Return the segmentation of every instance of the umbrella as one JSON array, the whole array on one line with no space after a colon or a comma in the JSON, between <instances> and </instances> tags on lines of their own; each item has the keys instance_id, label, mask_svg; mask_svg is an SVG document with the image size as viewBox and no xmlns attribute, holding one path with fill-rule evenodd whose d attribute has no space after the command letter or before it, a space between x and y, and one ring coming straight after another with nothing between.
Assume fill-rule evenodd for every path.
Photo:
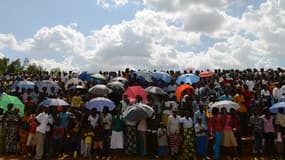
<instances>
[{"instance_id":1,"label":"umbrella","mask_svg":"<svg viewBox=\"0 0 285 160\"><path fill-rule=\"evenodd\" d=\"M277 103L276 103L268 109L271 111L269 112L274 113L278 113L279 108L284 108L285 110L285 102L279 102Z\"/></svg>"},{"instance_id":2,"label":"umbrella","mask_svg":"<svg viewBox=\"0 0 285 160\"><path fill-rule=\"evenodd\" d=\"M71 86L69 89L68 87L69 90L76 89L84 89L85 87L81 85L75 85Z\"/></svg>"},{"instance_id":3,"label":"umbrella","mask_svg":"<svg viewBox=\"0 0 285 160\"><path fill-rule=\"evenodd\" d=\"M144 89L144 90L149 93L162 95L166 95L167 94L164 90L159 87L155 86L150 86Z\"/></svg>"},{"instance_id":4,"label":"umbrella","mask_svg":"<svg viewBox=\"0 0 285 160\"><path fill-rule=\"evenodd\" d=\"M10 103L12 103L14 107L14 108L18 108L19 110L19 114L22 115L24 114L24 105L21 100L17 97L15 96L11 96L7 94L2 94L2 96L0 98L0 108L3 108L5 113L6 110L7 112L7 105Z\"/></svg>"},{"instance_id":5,"label":"umbrella","mask_svg":"<svg viewBox=\"0 0 285 160\"><path fill-rule=\"evenodd\" d=\"M184 85L186 83L191 84L199 82L200 78L200 77L196 75L189 73L191 74L184 74L179 76L176 81L177 84L181 84L183 81Z\"/></svg>"},{"instance_id":6,"label":"umbrella","mask_svg":"<svg viewBox=\"0 0 285 160\"><path fill-rule=\"evenodd\" d=\"M97 74L99 73L90 75L92 78L99 80L106 81L106 78L101 74Z\"/></svg>"},{"instance_id":7,"label":"umbrella","mask_svg":"<svg viewBox=\"0 0 285 160\"><path fill-rule=\"evenodd\" d=\"M187 94L192 94L194 92L194 88L191 86L187 84L183 84L183 85L178 86L176 89L175 93L177 101L180 102L184 92Z\"/></svg>"},{"instance_id":8,"label":"umbrella","mask_svg":"<svg viewBox=\"0 0 285 160\"><path fill-rule=\"evenodd\" d=\"M73 86L80 85L84 86L85 88L85 85L83 81L81 79L77 78L72 78L70 79L66 82L65 87L67 89Z\"/></svg>"},{"instance_id":9,"label":"umbrella","mask_svg":"<svg viewBox=\"0 0 285 160\"><path fill-rule=\"evenodd\" d=\"M130 77L133 79L134 79L140 82L153 82L152 76L151 72L143 71L139 71L131 73Z\"/></svg>"},{"instance_id":10,"label":"umbrella","mask_svg":"<svg viewBox=\"0 0 285 160\"><path fill-rule=\"evenodd\" d=\"M129 81L125 78L123 77L115 77L111 79L110 82L117 81L121 82L121 83L125 84Z\"/></svg>"},{"instance_id":11,"label":"umbrella","mask_svg":"<svg viewBox=\"0 0 285 160\"><path fill-rule=\"evenodd\" d=\"M11 88L15 89L16 87L28 89L34 89L35 83L31 81L19 81L11 85Z\"/></svg>"},{"instance_id":12,"label":"umbrella","mask_svg":"<svg viewBox=\"0 0 285 160\"><path fill-rule=\"evenodd\" d=\"M166 83L170 83L173 79L168 73L164 72L156 72L152 73L152 78L156 80L160 80Z\"/></svg>"},{"instance_id":13,"label":"umbrella","mask_svg":"<svg viewBox=\"0 0 285 160\"><path fill-rule=\"evenodd\" d=\"M212 77L215 73L211 71L204 71L202 72L198 75L202 78Z\"/></svg>"},{"instance_id":14,"label":"umbrella","mask_svg":"<svg viewBox=\"0 0 285 160\"><path fill-rule=\"evenodd\" d=\"M39 89L41 92L43 88L46 87L48 91L48 93L51 89L52 88L56 89L55 90L56 93L60 88L58 84L54 81L48 80L41 80L43 81L38 81L36 84L36 85Z\"/></svg>"},{"instance_id":15,"label":"umbrella","mask_svg":"<svg viewBox=\"0 0 285 160\"><path fill-rule=\"evenodd\" d=\"M100 84L98 84L94 86L89 89L89 92L98 96L105 96L112 92L111 88L110 90L106 85Z\"/></svg>"},{"instance_id":16,"label":"umbrella","mask_svg":"<svg viewBox=\"0 0 285 160\"><path fill-rule=\"evenodd\" d=\"M48 98L46 99L41 102L40 102L39 106L69 106L71 105L62 99L56 98Z\"/></svg>"},{"instance_id":17,"label":"umbrella","mask_svg":"<svg viewBox=\"0 0 285 160\"><path fill-rule=\"evenodd\" d=\"M137 94L138 95L142 96L143 102L145 103L147 102L147 98L146 98L148 94L149 93L145 92L144 88L140 86L131 86L129 87L125 90L125 91L122 96L124 97L124 95L127 95L131 103L134 103L136 99Z\"/></svg>"},{"instance_id":18,"label":"umbrella","mask_svg":"<svg viewBox=\"0 0 285 160\"><path fill-rule=\"evenodd\" d=\"M91 100L87 102L85 107L90 110L93 110L91 109L95 108L98 110L96 111L102 112L104 107L108 107L108 108L110 111L114 109L116 106L114 102L107 98L103 97L97 97L95 98L94 98Z\"/></svg>"},{"instance_id":19,"label":"umbrella","mask_svg":"<svg viewBox=\"0 0 285 160\"><path fill-rule=\"evenodd\" d=\"M141 103L138 103L133 106L128 107L126 111L123 112L123 117L128 120L132 121L136 121L148 118L150 118L154 112L153 108L152 108L149 106L145 104Z\"/></svg>"},{"instance_id":20,"label":"umbrella","mask_svg":"<svg viewBox=\"0 0 285 160\"><path fill-rule=\"evenodd\" d=\"M107 87L108 87L114 91L115 92L119 94L122 94L125 90L124 84L122 82L118 81L112 81L108 83L107 82Z\"/></svg>"},{"instance_id":21,"label":"umbrella","mask_svg":"<svg viewBox=\"0 0 285 160\"><path fill-rule=\"evenodd\" d=\"M230 110L230 109L234 109L236 110L240 108L239 104L235 103L236 102L225 100L223 100L221 101L216 102L209 106L209 110L207 111L211 112L213 108L220 108L218 109L226 108L228 113Z\"/></svg>"}]
</instances>

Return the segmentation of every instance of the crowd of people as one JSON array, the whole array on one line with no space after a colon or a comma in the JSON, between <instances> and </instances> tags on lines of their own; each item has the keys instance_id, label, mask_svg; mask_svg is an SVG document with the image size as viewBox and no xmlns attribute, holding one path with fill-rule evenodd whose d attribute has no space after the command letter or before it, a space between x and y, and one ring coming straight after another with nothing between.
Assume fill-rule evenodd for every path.
<instances>
[{"instance_id":1,"label":"crowd of people","mask_svg":"<svg viewBox=\"0 0 285 160\"><path fill-rule=\"evenodd\" d=\"M182 92L181 98L178 99L175 93L177 88L184 83L177 84L176 80L181 74L192 73L199 76L200 71L164 71L173 78L170 82L159 80L143 80L133 75L136 71L129 70L114 72L100 72L107 80L88 80L84 81L83 87L66 86L66 81L79 75L72 72L66 73L51 73L45 72L37 74L20 73L12 75L8 73L0 76L1 82L1 96L7 94L18 97L25 104L24 115L19 115L19 108L12 103L8 103L6 111L0 106L0 153L15 154L32 157L37 160L47 158L65 156L72 158L82 157L90 159L120 159L126 155L136 155L154 158L169 159L213 159L218 160L224 157L231 159L240 159L244 153L242 140L253 136L253 155L260 156L264 154L271 159L280 159L284 154L283 145L285 141L285 115L281 106L277 114L270 113L270 107L274 104L285 100L285 71L279 68L266 70L262 69L230 70L214 70L210 76L200 78L199 82L191 84L192 88L191 92ZM94 108L90 110L85 107L86 102L99 95L88 92L88 89L97 84L106 84L116 77L124 77L127 81L122 83L125 88L138 85L143 87L156 86L164 90L167 95L158 95L149 93L145 102L140 95L135 97L135 101L131 101L129 97L115 91L103 96L111 99L116 105L116 109L110 110L106 106L101 113ZM144 103L153 108L154 114L148 118L136 121L125 120L123 114L127 108L139 103ZM35 83L46 80L57 82L59 89L35 86L27 89L12 85L19 81L31 81ZM47 106L40 103L47 98L59 98L65 100L71 106ZM233 101L239 105L239 109L219 108L208 109L218 101ZM221 149L226 150L221 154Z\"/></svg>"}]
</instances>

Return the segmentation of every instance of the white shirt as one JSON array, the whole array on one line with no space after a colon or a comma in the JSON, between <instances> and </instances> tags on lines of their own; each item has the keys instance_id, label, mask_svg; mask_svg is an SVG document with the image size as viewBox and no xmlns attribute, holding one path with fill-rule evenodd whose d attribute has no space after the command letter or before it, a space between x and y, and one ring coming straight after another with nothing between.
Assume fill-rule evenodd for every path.
<instances>
[{"instance_id":1,"label":"white shirt","mask_svg":"<svg viewBox=\"0 0 285 160\"><path fill-rule=\"evenodd\" d=\"M201 125L198 123L196 123L195 128L196 137L197 136L206 136L206 132L198 133L199 132L202 130L207 130L207 128L202 122Z\"/></svg>"},{"instance_id":2,"label":"white shirt","mask_svg":"<svg viewBox=\"0 0 285 160\"><path fill-rule=\"evenodd\" d=\"M36 117L37 121L41 124L38 126L37 125L36 132L39 132L45 134L46 132L49 121L49 115L47 113L43 112L38 115Z\"/></svg>"},{"instance_id":3,"label":"white shirt","mask_svg":"<svg viewBox=\"0 0 285 160\"><path fill-rule=\"evenodd\" d=\"M170 134L179 133L179 129L180 119L181 119L177 114L176 118L172 115L170 115L168 119L167 127L167 131L170 136Z\"/></svg>"},{"instance_id":4,"label":"white shirt","mask_svg":"<svg viewBox=\"0 0 285 160\"><path fill-rule=\"evenodd\" d=\"M270 96L270 92L268 90L262 89L261 92L261 96Z\"/></svg>"},{"instance_id":5,"label":"white shirt","mask_svg":"<svg viewBox=\"0 0 285 160\"><path fill-rule=\"evenodd\" d=\"M90 116L89 114L88 120L92 127L95 128L97 126L97 122L99 118L99 116L97 113L95 117L93 117L92 113Z\"/></svg>"},{"instance_id":6,"label":"white shirt","mask_svg":"<svg viewBox=\"0 0 285 160\"><path fill-rule=\"evenodd\" d=\"M184 116L181 120L181 121L183 128L192 128L193 126L193 121L191 117L188 118L188 119L185 117Z\"/></svg>"},{"instance_id":7,"label":"white shirt","mask_svg":"<svg viewBox=\"0 0 285 160\"><path fill-rule=\"evenodd\" d=\"M253 91L254 85L255 85L253 81L251 80L247 80L246 83L247 87L248 85L248 90L251 91Z\"/></svg>"},{"instance_id":8,"label":"white shirt","mask_svg":"<svg viewBox=\"0 0 285 160\"><path fill-rule=\"evenodd\" d=\"M279 99L282 95L281 89L280 89L276 87L275 87L272 92L272 94L275 99Z\"/></svg>"}]
</instances>

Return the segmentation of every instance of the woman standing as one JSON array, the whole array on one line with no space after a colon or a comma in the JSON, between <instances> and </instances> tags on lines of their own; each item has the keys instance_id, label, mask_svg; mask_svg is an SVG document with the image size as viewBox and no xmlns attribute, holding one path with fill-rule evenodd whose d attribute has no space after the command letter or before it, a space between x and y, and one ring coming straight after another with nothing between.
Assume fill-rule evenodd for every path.
<instances>
[{"instance_id":1,"label":"woman standing","mask_svg":"<svg viewBox=\"0 0 285 160\"><path fill-rule=\"evenodd\" d=\"M265 145L263 146L267 147L265 149L268 153L270 157L271 158L275 158L273 157L275 153L274 147L275 149L274 141L275 135L275 131L273 123L273 118L270 113L268 109L266 109L265 112L265 117L261 118L263 119L263 133L265 140Z\"/></svg>"},{"instance_id":2,"label":"woman standing","mask_svg":"<svg viewBox=\"0 0 285 160\"><path fill-rule=\"evenodd\" d=\"M173 160L175 160L177 159L177 155L179 150L180 138L180 118L177 114L177 110L174 108L172 111L172 115L169 116L167 126L167 131L169 138L169 142L171 155Z\"/></svg>"},{"instance_id":3,"label":"woman standing","mask_svg":"<svg viewBox=\"0 0 285 160\"><path fill-rule=\"evenodd\" d=\"M111 149L113 149L114 153L114 159L119 159L121 150L124 148L123 141L123 131L124 127L123 123L123 118L121 114L120 110L117 110L115 114L112 118L112 127L111 144Z\"/></svg>"},{"instance_id":4,"label":"woman standing","mask_svg":"<svg viewBox=\"0 0 285 160\"><path fill-rule=\"evenodd\" d=\"M215 160L219 160L220 158L220 147L222 139L223 123L224 123L223 120L222 116L219 113L219 109L217 108L213 108L212 113L213 117L212 118L212 131L214 135L213 134L214 138L214 144L213 148L214 152L214 158Z\"/></svg>"},{"instance_id":5,"label":"woman standing","mask_svg":"<svg viewBox=\"0 0 285 160\"><path fill-rule=\"evenodd\" d=\"M230 113L225 114L227 115L223 115L224 120L222 121L224 122L223 127L223 131L222 144L226 149L228 154L229 153L231 154L229 155L234 155L234 158L232 159L238 159L237 156L237 147L238 145L235 137L233 132L233 128L232 117ZM223 108L222 110L224 110Z\"/></svg>"},{"instance_id":6,"label":"woman standing","mask_svg":"<svg viewBox=\"0 0 285 160\"><path fill-rule=\"evenodd\" d=\"M0 109L0 153L3 153L5 150L5 133L4 118L4 113L3 113L4 111L1 107Z\"/></svg>"},{"instance_id":7,"label":"woman standing","mask_svg":"<svg viewBox=\"0 0 285 160\"><path fill-rule=\"evenodd\" d=\"M28 139L29 131L30 128L28 120L29 120L30 116L27 112L21 117L20 121L19 136L20 136L19 147L19 153L22 154L26 154L27 152L26 148L26 144Z\"/></svg>"},{"instance_id":8,"label":"woman standing","mask_svg":"<svg viewBox=\"0 0 285 160\"><path fill-rule=\"evenodd\" d=\"M183 131L183 158L186 160L190 160L194 159L194 155L195 149L194 150L195 144L195 138L194 134L193 121L191 117L189 112L186 112L185 115L181 120Z\"/></svg>"},{"instance_id":9,"label":"woman standing","mask_svg":"<svg viewBox=\"0 0 285 160\"><path fill-rule=\"evenodd\" d=\"M18 109L16 107L15 111L12 111L13 105L14 104L8 104L7 107L8 110L6 111L5 116L5 121L7 128L6 127L7 134L6 132L5 149L6 153L16 153L17 151L17 143L19 138L18 133L18 126L20 119L20 118L17 112Z\"/></svg>"}]
</instances>

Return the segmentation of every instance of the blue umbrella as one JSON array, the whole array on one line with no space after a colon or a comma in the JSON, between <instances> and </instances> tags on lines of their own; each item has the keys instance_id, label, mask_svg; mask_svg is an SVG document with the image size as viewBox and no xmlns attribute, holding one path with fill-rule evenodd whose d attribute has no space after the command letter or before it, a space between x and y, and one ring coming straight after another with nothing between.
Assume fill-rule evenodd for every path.
<instances>
[{"instance_id":1,"label":"blue umbrella","mask_svg":"<svg viewBox=\"0 0 285 160\"><path fill-rule=\"evenodd\" d=\"M159 81L160 80L164 82L169 83L171 82L173 78L168 73L164 72L156 72L152 73L153 80L154 79Z\"/></svg>"},{"instance_id":2,"label":"blue umbrella","mask_svg":"<svg viewBox=\"0 0 285 160\"><path fill-rule=\"evenodd\" d=\"M189 73L191 74L184 74L179 76L176 81L177 84L181 84L182 81L185 85L187 83L191 84L196 83L200 81L200 77L196 75Z\"/></svg>"},{"instance_id":3,"label":"blue umbrella","mask_svg":"<svg viewBox=\"0 0 285 160\"><path fill-rule=\"evenodd\" d=\"M71 105L62 99L56 98L48 98L44 100L38 105L41 106L69 106Z\"/></svg>"},{"instance_id":4,"label":"blue umbrella","mask_svg":"<svg viewBox=\"0 0 285 160\"><path fill-rule=\"evenodd\" d=\"M35 83L31 81L19 81L11 85L11 88L14 89L17 87L21 88L30 89L28 88L33 89L34 89Z\"/></svg>"},{"instance_id":5,"label":"blue umbrella","mask_svg":"<svg viewBox=\"0 0 285 160\"><path fill-rule=\"evenodd\" d=\"M278 102L280 103L276 103L268 109L271 111L269 112L274 113L278 113L279 108L283 108L285 111L285 102Z\"/></svg>"},{"instance_id":6,"label":"blue umbrella","mask_svg":"<svg viewBox=\"0 0 285 160\"><path fill-rule=\"evenodd\" d=\"M111 100L107 98L103 97L98 97L94 98L86 103L85 107L90 110L93 110L91 109L95 108L98 110L96 111L102 112L104 107L107 107L110 111L114 109L116 107L115 103Z\"/></svg>"},{"instance_id":7,"label":"blue umbrella","mask_svg":"<svg viewBox=\"0 0 285 160\"><path fill-rule=\"evenodd\" d=\"M143 71L139 71L131 73L130 77L133 79L140 81L151 82L153 82L152 76L151 72Z\"/></svg>"},{"instance_id":8,"label":"blue umbrella","mask_svg":"<svg viewBox=\"0 0 285 160\"><path fill-rule=\"evenodd\" d=\"M90 76L93 75L86 72L84 72L80 74L79 77L81 80L86 81L93 81L94 79L94 78Z\"/></svg>"}]
</instances>

